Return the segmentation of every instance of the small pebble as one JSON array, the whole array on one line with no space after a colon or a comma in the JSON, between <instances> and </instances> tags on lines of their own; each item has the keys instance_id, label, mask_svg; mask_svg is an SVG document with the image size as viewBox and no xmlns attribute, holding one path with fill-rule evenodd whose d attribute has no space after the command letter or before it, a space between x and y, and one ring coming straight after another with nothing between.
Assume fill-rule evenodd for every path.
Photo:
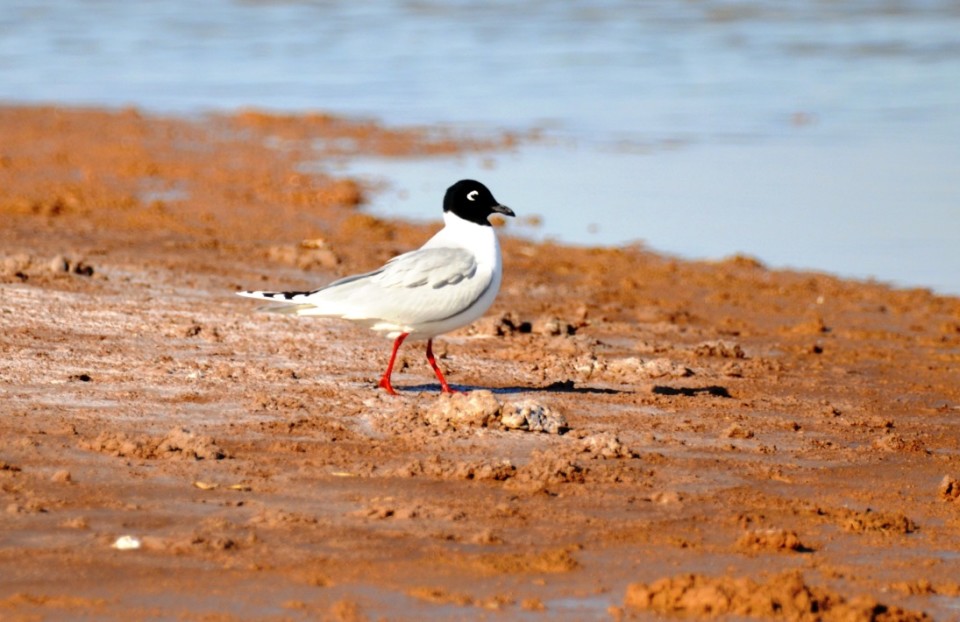
<instances>
[{"instance_id":1,"label":"small pebble","mask_svg":"<svg viewBox=\"0 0 960 622\"><path fill-rule=\"evenodd\" d=\"M59 470L51 476L51 482L62 483L72 483L72 476L70 472L66 470Z\"/></svg>"},{"instance_id":2,"label":"small pebble","mask_svg":"<svg viewBox=\"0 0 960 622\"><path fill-rule=\"evenodd\" d=\"M141 540L135 536L125 535L119 537L111 546L116 549L121 551L130 550L135 550L141 547Z\"/></svg>"},{"instance_id":3,"label":"small pebble","mask_svg":"<svg viewBox=\"0 0 960 622\"><path fill-rule=\"evenodd\" d=\"M78 261L73 267L73 273L82 276L92 276L94 273L94 268L88 264L82 261Z\"/></svg>"},{"instance_id":4,"label":"small pebble","mask_svg":"<svg viewBox=\"0 0 960 622\"><path fill-rule=\"evenodd\" d=\"M938 495L942 500L949 501L960 499L960 481L946 474L941 481L938 488Z\"/></svg>"},{"instance_id":5,"label":"small pebble","mask_svg":"<svg viewBox=\"0 0 960 622\"><path fill-rule=\"evenodd\" d=\"M57 255L48 263L48 267L51 272L58 273L68 272L70 268L68 260L62 255Z\"/></svg>"},{"instance_id":6,"label":"small pebble","mask_svg":"<svg viewBox=\"0 0 960 622\"><path fill-rule=\"evenodd\" d=\"M89 523L85 517L73 517L75 518L68 519L61 523L62 527L73 529L89 529Z\"/></svg>"}]
</instances>

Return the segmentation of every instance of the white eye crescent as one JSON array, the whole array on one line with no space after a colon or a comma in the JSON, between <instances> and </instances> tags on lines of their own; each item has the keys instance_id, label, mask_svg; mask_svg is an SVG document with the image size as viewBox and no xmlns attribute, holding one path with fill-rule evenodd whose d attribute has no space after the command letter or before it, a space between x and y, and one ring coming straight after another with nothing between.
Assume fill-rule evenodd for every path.
<instances>
[{"instance_id":1,"label":"white eye crescent","mask_svg":"<svg viewBox=\"0 0 960 622\"><path fill-rule=\"evenodd\" d=\"M474 191L470 191L467 195L467 199L470 201L475 201L478 195L479 195L479 191L477 190L472 190Z\"/></svg>"}]
</instances>

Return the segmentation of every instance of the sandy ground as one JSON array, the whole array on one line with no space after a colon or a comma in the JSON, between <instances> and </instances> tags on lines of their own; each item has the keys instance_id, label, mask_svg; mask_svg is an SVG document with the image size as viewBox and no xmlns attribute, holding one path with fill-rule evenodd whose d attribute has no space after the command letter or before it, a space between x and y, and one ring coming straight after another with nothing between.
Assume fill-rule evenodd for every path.
<instances>
[{"instance_id":1,"label":"sandy ground","mask_svg":"<svg viewBox=\"0 0 960 622\"><path fill-rule=\"evenodd\" d=\"M240 288L307 288L364 269L420 244L437 228L376 219L361 210L370 190L349 179L303 172L307 163L374 153L400 157L508 147L522 136L482 141L322 116L280 117L251 112L186 120L149 117L136 112L7 107L0 111L0 620L161 619L193 620L644 619L662 616L846 620L960 620L960 299L813 274L772 271L745 256L714 263L685 262L637 249L594 249L530 243L504 233L505 287L487 319L437 342L438 359L461 396L442 397L419 344L405 346L393 381L401 395L393 399L374 387L389 354L389 342L348 324L255 313L256 303L231 295Z\"/></svg>"}]
</instances>

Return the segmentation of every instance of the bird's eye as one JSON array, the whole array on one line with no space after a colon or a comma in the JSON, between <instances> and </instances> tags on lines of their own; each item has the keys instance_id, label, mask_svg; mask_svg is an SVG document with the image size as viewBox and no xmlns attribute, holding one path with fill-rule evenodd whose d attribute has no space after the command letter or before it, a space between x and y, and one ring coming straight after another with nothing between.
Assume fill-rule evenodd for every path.
<instances>
[{"instance_id":1,"label":"bird's eye","mask_svg":"<svg viewBox=\"0 0 960 622\"><path fill-rule=\"evenodd\" d=\"M475 201L480 191L476 190L472 190L474 191L470 191L467 195L467 199L470 201Z\"/></svg>"}]
</instances>

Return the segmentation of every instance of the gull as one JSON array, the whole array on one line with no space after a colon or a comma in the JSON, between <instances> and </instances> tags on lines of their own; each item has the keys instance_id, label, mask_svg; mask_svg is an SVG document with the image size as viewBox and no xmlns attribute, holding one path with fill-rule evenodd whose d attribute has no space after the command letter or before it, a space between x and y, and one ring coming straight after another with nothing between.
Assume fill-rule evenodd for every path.
<instances>
[{"instance_id":1,"label":"gull","mask_svg":"<svg viewBox=\"0 0 960 622\"><path fill-rule=\"evenodd\" d=\"M378 386L391 395L397 395L390 380L398 351L405 339L426 340L426 357L440 383L442 392L452 393L434 357L432 343L435 337L468 325L480 318L494 302L502 282L502 267L500 245L489 219L492 214L515 215L510 208L498 202L487 187L477 181L466 179L457 182L447 189L443 203L444 227L418 249L398 255L376 270L343 278L314 291L240 291L237 295L278 303L263 310L297 315L341 318L367 327L394 340L389 362Z\"/></svg>"}]
</instances>

